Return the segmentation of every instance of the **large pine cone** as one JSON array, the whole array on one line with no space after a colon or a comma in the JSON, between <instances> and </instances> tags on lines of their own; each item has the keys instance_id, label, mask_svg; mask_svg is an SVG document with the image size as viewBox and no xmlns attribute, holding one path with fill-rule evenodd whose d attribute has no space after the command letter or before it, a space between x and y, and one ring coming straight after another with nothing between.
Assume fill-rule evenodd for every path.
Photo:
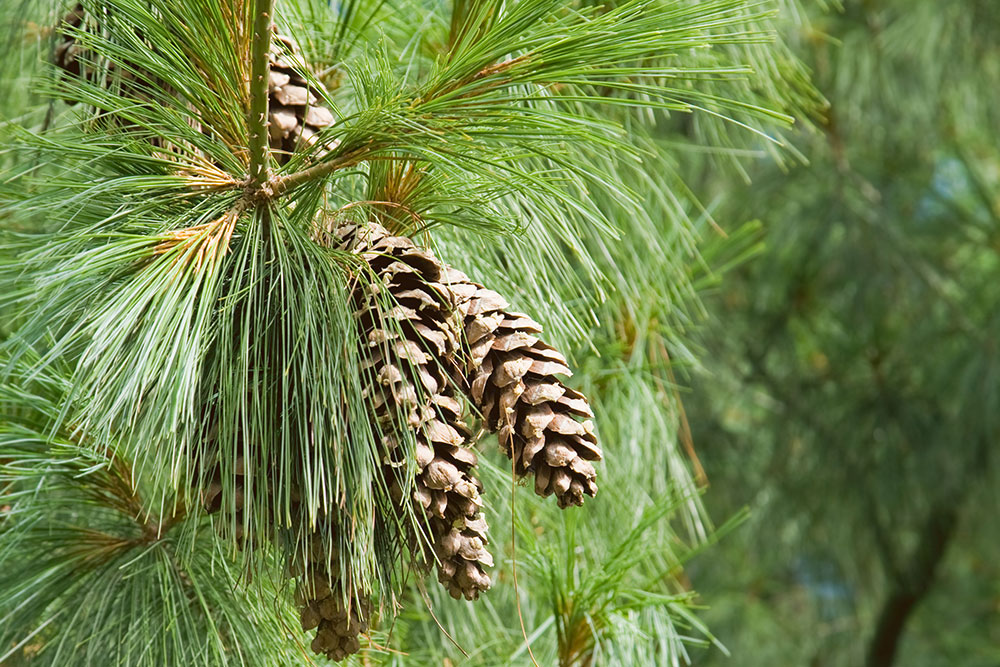
<instances>
[{"instance_id":1,"label":"large pine cone","mask_svg":"<svg viewBox=\"0 0 1000 667\"><path fill-rule=\"evenodd\" d=\"M603 457L593 430L593 414L585 397L556 377L572 375L563 354L537 337L543 331L539 324L524 314L507 310L509 304L497 293L469 280L463 273L452 270L447 273L448 285L455 297L457 310L462 317L468 350L459 367L472 400L479 408L488 427L497 432L500 446L513 459L518 476L532 471L535 476L535 491L543 497L555 493L560 507L583 504L584 495L594 496L597 490L595 470L591 462Z\"/></svg>"},{"instance_id":2,"label":"large pine cone","mask_svg":"<svg viewBox=\"0 0 1000 667\"><path fill-rule=\"evenodd\" d=\"M455 396L455 387L449 375L449 361L458 349L458 337L449 290L440 282L440 267L434 258L406 239L391 236L382 228L373 226L365 228L345 227L338 230L341 245L361 254L379 282L371 291L360 290L355 296L362 328L368 342L364 362L372 376L377 427L381 433L387 468L386 473L400 503L404 484L396 472L406 465L396 435L403 428L416 434L416 470L412 498L424 512L426 536L413 535L412 548L422 552L425 538L434 554L424 553L425 560L437 560L439 578L453 597L473 600L492 584L485 570L494 564L487 549L487 526L481 512L481 484L473 472L478 457L465 445L471 434L463 418L462 404ZM386 311L385 297L391 301Z\"/></svg>"},{"instance_id":3,"label":"large pine cone","mask_svg":"<svg viewBox=\"0 0 1000 667\"><path fill-rule=\"evenodd\" d=\"M410 239L389 236L387 230L373 224L363 228L345 227L338 233L347 246L360 244L375 272L395 280L396 271L408 277L397 284L414 305L402 315L419 323L423 308L437 313L448 307L461 321L465 347L439 351L455 380L463 388L483 415L487 427L498 433L499 445L514 461L517 475L534 473L536 493L545 496L555 493L560 507L583 504L584 495L596 495L596 472L591 462L603 457L593 430L593 415L585 396L565 385L557 376L572 375L563 354L540 339L541 326L527 315L507 310L509 305L499 294L471 281L462 273L444 265L429 252L416 247ZM444 313L436 318L449 320Z\"/></svg>"}]
</instances>

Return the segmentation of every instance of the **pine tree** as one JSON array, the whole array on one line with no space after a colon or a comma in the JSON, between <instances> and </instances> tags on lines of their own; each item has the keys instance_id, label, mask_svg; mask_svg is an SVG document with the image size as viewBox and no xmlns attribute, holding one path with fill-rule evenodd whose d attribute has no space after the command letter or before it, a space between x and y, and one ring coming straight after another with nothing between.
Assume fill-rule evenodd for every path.
<instances>
[{"instance_id":1,"label":"pine tree","mask_svg":"<svg viewBox=\"0 0 1000 667\"><path fill-rule=\"evenodd\" d=\"M667 364L671 354L687 355L682 333L695 299L697 220L662 138L673 132L671 114L703 114L697 136L725 152L741 143L770 142L804 103L778 93L779 80L807 92L800 70L768 33L770 13L743 0L640 0L608 5L532 0L450 4L244 0L89 0L70 7L27 2L0 10L15 39L7 53L27 65L5 81L2 218L7 240L0 272L3 325L0 449L0 660L18 664L308 664L314 655L340 660L364 648L366 660L404 650L416 664L450 657L432 621L484 649L472 662L509 665L527 658L564 664L683 659L685 634L712 637L690 609L693 597L677 574L685 557L669 519L681 519L693 544L710 539L687 458L676 438L681 415ZM616 446L606 487L627 498L556 513L597 493L598 430ZM509 464L477 451L476 423L495 433ZM541 499L504 500L515 479L528 474ZM774 59L789 65L752 78L752 66ZM545 584L522 597L514 572ZM488 533L505 516L518 540ZM489 603L449 607L441 594ZM421 582L436 567L441 591Z\"/></svg>"}]
</instances>

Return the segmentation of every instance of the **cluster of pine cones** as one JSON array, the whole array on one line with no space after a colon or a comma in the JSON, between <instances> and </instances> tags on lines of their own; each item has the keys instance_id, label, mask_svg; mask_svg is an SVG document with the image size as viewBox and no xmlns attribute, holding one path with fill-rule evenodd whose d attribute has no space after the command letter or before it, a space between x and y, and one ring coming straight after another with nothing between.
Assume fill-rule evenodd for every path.
<instances>
[{"instance_id":1,"label":"cluster of pine cones","mask_svg":"<svg viewBox=\"0 0 1000 667\"><path fill-rule=\"evenodd\" d=\"M439 579L453 597L474 600L492 584L487 569L493 566L482 509L482 484L474 473L477 462L465 408L470 402L511 460L518 477L533 473L535 491L542 496L555 495L560 507L578 505L597 492L593 462L601 458L586 398L559 379L572 374L563 355L540 338L541 326L528 316L511 310L504 298L449 267L408 238L395 236L373 221L363 225L347 224L333 228L330 243L357 254L369 269L356 281L353 303L363 339L358 344L369 383L369 399L374 408L370 426L382 443L384 475L399 506L410 503L424 522L410 537L410 548L418 563L436 566ZM360 649L359 635L367 631L371 602L335 574L343 572L338 553L320 550L306 558L296 595L304 630L317 629L311 649L337 661ZM272 47L269 87L269 134L271 147L280 161L316 141L317 133L335 122L332 112L317 102L321 97L297 68L302 62L293 41L277 34ZM67 76L90 77L73 36L63 33L53 58ZM220 510L222 483L211 484L204 500L208 512ZM408 432L416 442L416 465L407 469L402 440ZM77 6L66 15L63 22L77 28L88 25L83 7ZM399 480L398 470L415 469L415 480ZM242 471L237 471L235 483L238 504Z\"/></svg>"}]
</instances>

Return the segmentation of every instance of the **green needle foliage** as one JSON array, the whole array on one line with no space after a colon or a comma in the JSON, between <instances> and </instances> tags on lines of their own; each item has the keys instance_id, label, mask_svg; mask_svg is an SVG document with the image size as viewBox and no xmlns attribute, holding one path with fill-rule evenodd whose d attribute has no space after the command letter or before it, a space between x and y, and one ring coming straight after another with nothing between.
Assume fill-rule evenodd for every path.
<instances>
[{"instance_id":1,"label":"green needle foliage","mask_svg":"<svg viewBox=\"0 0 1000 667\"><path fill-rule=\"evenodd\" d=\"M0 585L4 592L0 635L2 664L34 664L38 659L55 664L215 665L230 662L279 665L295 659L295 646L287 641L287 628L297 624L287 605L274 605L278 591L267 577L236 595L246 563L227 555L204 518L175 502L166 508L154 504L155 488L138 484L123 458L67 429L52 431L71 389L67 369L38 370L40 360L30 356L9 377L0 394L4 420L0 428L0 485L5 505L0 520L0 557L4 564ZM273 554L259 553L260 560L275 574Z\"/></svg>"},{"instance_id":2,"label":"green needle foliage","mask_svg":"<svg viewBox=\"0 0 1000 667\"><path fill-rule=\"evenodd\" d=\"M783 129L818 105L800 66L773 33L776 3L739 0L632 0L628 2L354 0L343 2L226 0L86 0L84 24L54 29L69 6L25 1L0 7L4 62L19 63L2 77L0 213L4 236L0 267L2 418L0 425L0 661L18 665L309 664L313 659L295 613L292 575L307 553L341 554L335 580L351 578L353 594L380 602L362 660L419 664L464 660L469 664L610 664L687 661L686 644L714 641L696 614L682 564L714 535L697 495L701 479L676 390L672 364L697 362L685 338L698 313L697 289L715 276L696 248L715 223L678 176L688 155L707 155L724 170L745 154L781 153ZM604 494L569 518L538 498L505 498L514 485L506 464L487 447L481 465L496 561L495 589L474 605L452 601L420 580L407 545L421 518L414 503L398 501L385 474L377 395L353 294L375 290L385 313L396 305L359 257L330 244L332 227L374 221L427 247L538 318L579 369L576 385L591 397L610 462L602 473ZM288 156L266 146L267 76L272 22L299 47L284 53L334 120ZM53 44L73 39L82 76L74 76L52 65ZM404 429L397 437L413 473L416 435ZM221 509L210 516L202 505L221 479ZM390 361L405 369L410 361L387 349ZM407 474L401 497L410 498L414 475ZM729 259L750 248L740 240Z\"/></svg>"}]
</instances>

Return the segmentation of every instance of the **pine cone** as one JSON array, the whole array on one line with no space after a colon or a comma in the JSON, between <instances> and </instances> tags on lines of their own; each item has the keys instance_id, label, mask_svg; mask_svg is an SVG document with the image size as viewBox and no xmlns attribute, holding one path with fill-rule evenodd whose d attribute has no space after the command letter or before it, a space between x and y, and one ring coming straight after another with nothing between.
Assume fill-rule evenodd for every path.
<instances>
[{"instance_id":1,"label":"pine cone","mask_svg":"<svg viewBox=\"0 0 1000 667\"><path fill-rule=\"evenodd\" d=\"M319 131L334 124L334 117L330 109L318 103L318 91L300 73L308 68L292 38L279 34L276 26L272 26L274 33L269 58L270 62L268 122L269 144L280 164L287 162L300 142L308 146L315 145ZM92 82L96 79L96 72L81 62L83 51L72 35L64 32L56 46L53 57L54 64L72 77L83 77ZM61 24L76 28L83 26L87 18L82 4L78 4L63 17ZM115 70L114 63L110 63L105 86L110 86ZM130 72L122 71L122 78L135 78Z\"/></svg>"},{"instance_id":2,"label":"pine cone","mask_svg":"<svg viewBox=\"0 0 1000 667\"><path fill-rule=\"evenodd\" d=\"M572 374L563 355L538 337L543 328L527 315L507 310L508 304L499 294L470 281L464 274L451 269L445 278L455 298L457 310L463 318L468 349L460 369L473 402L480 408L488 428L498 432L499 445L514 461L517 475L535 472L535 492L545 497L555 492L560 507L582 504L584 495L594 496L597 490L595 470L591 462L602 458L592 426L593 414L585 397L564 384L557 376Z\"/></svg>"},{"instance_id":3,"label":"pine cone","mask_svg":"<svg viewBox=\"0 0 1000 667\"><path fill-rule=\"evenodd\" d=\"M270 147L277 153L279 163L285 163L294 151L299 141L308 146L315 145L319 131L334 124L334 116L328 108L319 104L317 92L300 73L307 68L301 58L297 47L293 40L278 33L275 27L275 42L284 46L284 53L273 43L270 55L268 126Z\"/></svg>"},{"instance_id":4,"label":"pine cone","mask_svg":"<svg viewBox=\"0 0 1000 667\"><path fill-rule=\"evenodd\" d=\"M322 547L322 541L318 538L311 541L312 551L306 559L305 571L300 578L296 591L296 602L299 606L302 629L308 631L316 628L316 634L311 643L312 651L336 661L340 661L360 650L359 636L367 632L372 608L371 601L366 597L355 596L351 584L336 579L332 581L330 575L341 572L339 553L334 549L330 553Z\"/></svg>"},{"instance_id":5,"label":"pine cone","mask_svg":"<svg viewBox=\"0 0 1000 667\"><path fill-rule=\"evenodd\" d=\"M497 432L500 446L514 461L517 475L534 473L536 493L545 496L555 493L560 507L583 504L584 495L596 495L596 472L591 462L602 458L592 426L593 415L585 397L556 378L572 374L562 353L538 338L542 326L524 314L508 311L508 304L499 294L469 280L467 276L443 264L429 252L416 247L409 239L391 236L379 225L370 225L362 231L350 226L339 232L343 241L363 236L362 246L373 250L365 255L377 273L395 271L400 259L407 258L406 271L422 276L428 301L438 310L450 306L461 319L467 348L449 356L452 373L482 413L488 428Z\"/></svg>"},{"instance_id":6,"label":"pine cone","mask_svg":"<svg viewBox=\"0 0 1000 667\"><path fill-rule=\"evenodd\" d=\"M382 432L387 471L397 502L403 502L401 483L394 470L406 464L394 434L401 429L412 429L416 438L416 475L412 498L423 510L428 543L434 554L426 553L419 536L413 536L411 547L422 552L426 562L437 558L439 579L454 597L472 600L492 585L485 569L494 565L487 548L487 526L480 510L482 485L472 472L477 462L475 453L464 445L471 435L463 419L462 403L455 398L455 388L449 376L449 362L459 347L449 290L440 281L441 267L434 258L406 239L389 236L385 230L374 225L366 228L344 227L338 231L341 244L361 254L395 303L386 313L380 305L381 288L356 294L361 324L369 344L364 353L366 366L377 381L377 393L373 396L378 426ZM388 347L396 354L387 357Z\"/></svg>"}]
</instances>

